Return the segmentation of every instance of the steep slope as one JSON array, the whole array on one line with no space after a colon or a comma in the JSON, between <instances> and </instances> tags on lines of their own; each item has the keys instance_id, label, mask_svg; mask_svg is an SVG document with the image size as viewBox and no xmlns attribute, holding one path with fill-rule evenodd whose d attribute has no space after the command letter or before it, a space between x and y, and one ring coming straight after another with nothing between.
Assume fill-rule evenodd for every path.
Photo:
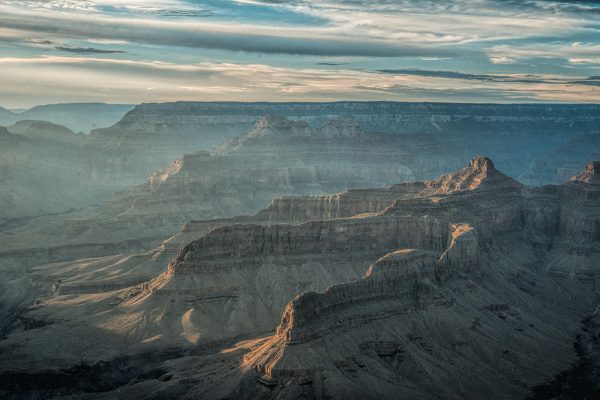
<instances>
[{"instance_id":1,"label":"steep slope","mask_svg":"<svg viewBox=\"0 0 600 400\"><path fill-rule=\"evenodd\" d=\"M397 149L391 152L382 137L359 130L353 118L330 121L318 129L312 128L304 121L293 121L280 117L267 116L258 120L254 128L243 135L223 145L213 153L201 152L189 154L178 160L165 170L153 175L145 185L128 192L104 208L107 214L136 215L150 215L158 212L165 216L169 212L182 215L184 220L253 213L266 206L273 197L284 195L315 194L375 184L382 185L414 178L408 168L399 167L406 155ZM348 135L346 130L353 130L354 134Z\"/></svg>"},{"instance_id":2,"label":"steep slope","mask_svg":"<svg viewBox=\"0 0 600 400\"><path fill-rule=\"evenodd\" d=\"M243 392L247 398L271 398L288 395L294 398L450 398L466 398L493 392L495 398L524 397L533 386L550 378L576 357L571 347L579 319L591 314L597 306L600 251L598 208L598 163L592 161L587 168L558 191L549 187L533 201L528 193L519 214L489 212L492 219L473 220L476 227L456 225L448 249L442 253L405 249L387 254L372 265L362 280L330 287L324 294L304 293L287 305L276 334L244 357L244 364L254 367L259 379L255 385L244 385ZM524 235L518 234L519 229L505 229L519 220ZM544 221L548 217L559 222Z\"/></svg>"},{"instance_id":3,"label":"steep slope","mask_svg":"<svg viewBox=\"0 0 600 400\"><path fill-rule=\"evenodd\" d=\"M597 307L600 253L598 201L598 162L590 163L585 171L564 185L529 189L497 171L489 158L475 158L464 169L429 182L393 186L385 190L357 191L331 196L279 199L253 218L295 219L349 213L352 217L293 224L238 224L217 228L186 246L169 264L167 271L151 281L126 289L105 277L136 274L136 263L130 259L106 269L73 265L56 265L36 271L39 281L54 282L49 294L40 297L35 308L21 315L22 328L9 335L0 348L9 364L1 367L0 375L18 389L36 377L65 377L27 391L56 395L56 390L87 391L76 384L81 372L72 365L102 361L94 367L106 388L118 389L122 396L158 393L165 397L228 398L399 398L455 398L472 398L491 391L499 398L521 397L578 358L571 345L581 320ZM283 312L281 323L273 336L246 342L221 352L235 338L247 338L270 329ZM128 353L124 371L111 377L104 368ZM208 354L192 353L199 342ZM135 383L125 387L122 380L135 378ZM47 369L49 358L58 370ZM148 265L143 256L137 265ZM88 341L75 340L83 335Z\"/></svg>"},{"instance_id":4,"label":"steep slope","mask_svg":"<svg viewBox=\"0 0 600 400\"><path fill-rule=\"evenodd\" d=\"M442 251L450 240L451 222L447 214L459 207L469 213L484 214L486 218L492 218L491 209L498 215L506 230L514 229L521 208L520 199L522 186L494 169L492 162L488 159L478 158L461 171L424 184L425 189L403 200L400 196L388 207L378 212L359 214L354 217L304 223L300 225L274 225L264 226L248 224L217 228L198 240L187 245L170 265L168 271L150 284L150 293L143 305L170 302L177 311L158 323L165 326L177 326L169 318L180 319L187 312L193 312L189 317L189 327L206 339L215 338L227 331L232 336L247 333L268 331L268 321L277 318L276 310L280 310L290 296L315 287L325 288L333 283L356 278L364 272L372 260L403 246L415 246L434 251ZM455 207L445 205L438 197L443 193ZM430 188L441 188L431 197ZM455 189L462 184L464 189ZM490 227L481 227L485 232ZM443 188L449 184L452 189Z\"/></svg>"},{"instance_id":5,"label":"steep slope","mask_svg":"<svg viewBox=\"0 0 600 400\"><path fill-rule=\"evenodd\" d=\"M280 391L298 399L297 383L307 398L318 397L318 392L336 398L358 397L393 397L403 386L409 398L466 397L488 387L507 398L523 395L532 385L545 381L575 358L570 343L581 319L594 309L599 283L598 202L588 200L596 179L597 164L591 163L586 172L565 185L533 189L521 185L496 170L489 159L477 158L462 170L431 182L376 190L362 199L373 199L379 193L388 202L390 190L404 193L384 209L354 216L292 225L272 224L240 224L217 228L186 246L158 278L128 289L110 285L102 276L119 275L117 265L95 274L92 267L78 279L76 266L53 266L54 276L38 269L39 277L55 283L52 297L43 296L36 307L22 316L30 324L53 324L30 331L13 332L1 347L8 359L17 360L7 369L43 369L51 357L57 367L174 347L185 348L228 338L245 338L270 331L284 311L283 322L275 335L223 356L222 377L210 382L199 376L189 393L197 393L196 387L202 387L202 398L227 397L270 398ZM328 289L324 295L304 294L285 307L286 301L303 292L325 290L328 286L351 281L366 273L365 279ZM322 210L328 196L320 203L312 196L291 203ZM340 204L359 204L350 200L362 191L352 191L340 197ZM123 278L136 264L126 260L121 266ZM76 281L90 284L78 293ZM83 343L74 340L83 334L92 341ZM460 382L450 391L447 382ZM242 362L240 355L252 349ZM54 348L43 345L52 340Z\"/></svg>"},{"instance_id":6,"label":"steep slope","mask_svg":"<svg viewBox=\"0 0 600 400\"><path fill-rule=\"evenodd\" d=\"M402 136L421 156L418 160L424 164L412 164L416 179L429 179L441 172L421 171L419 167L429 168L439 155L452 154L456 163L445 167L458 168L476 154L489 154L503 170L513 176L518 176L524 172L530 159L538 159L573 137L583 134L597 133L597 123L600 118L600 111L597 105L582 105L522 104L518 105L373 102L301 103L212 103L178 102L158 104L144 104L137 106L115 126L96 132L94 136L103 143L126 148L133 154L142 151L136 144L146 139L157 142L164 150L164 154L156 153L155 157L165 164L185 152L206 149L221 143L224 138L231 137L252 128L256 120L265 114L285 116L293 120L306 120L311 127L318 127L328 119L352 115L362 130ZM440 166L452 158L443 156L439 161ZM436 153L437 146L443 146L443 151Z\"/></svg>"}]
</instances>

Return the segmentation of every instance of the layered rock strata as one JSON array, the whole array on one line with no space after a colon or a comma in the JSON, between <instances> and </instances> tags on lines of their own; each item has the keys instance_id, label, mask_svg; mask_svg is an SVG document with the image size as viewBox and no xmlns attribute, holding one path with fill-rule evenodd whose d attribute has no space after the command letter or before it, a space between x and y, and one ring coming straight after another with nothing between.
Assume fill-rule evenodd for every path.
<instances>
[{"instance_id":1,"label":"layered rock strata","mask_svg":"<svg viewBox=\"0 0 600 400\"><path fill-rule=\"evenodd\" d=\"M274 219L260 226L251 220L219 227L217 221L208 233L186 245L169 264L165 272L149 282L126 289L79 294L58 289L54 297L42 299L36 309L23 314L30 325L37 320L49 325L11 334L0 348L15 363L8 368L39 370L50 357L59 365L88 360L173 347L190 348L224 338L249 338L279 326L273 335L219 355L218 370L205 370L216 358L201 359L196 378L201 391L185 389L201 398L323 398L399 398L465 398L491 389L501 398L523 397L532 386L545 381L575 358L571 344L581 318L595 310L600 280L596 272L600 259L596 196L597 163L590 163L586 170L565 185L529 188L500 173L488 158L475 158L463 169L430 182L399 185L370 192L356 191L330 196L278 200L258 215ZM94 347L81 342L71 348L66 345L82 334L94 339ZM298 223L307 216L335 218ZM43 347L51 339L57 347ZM295 224L276 223L286 218ZM109 350L99 343L110 343Z\"/></svg>"}]
</instances>

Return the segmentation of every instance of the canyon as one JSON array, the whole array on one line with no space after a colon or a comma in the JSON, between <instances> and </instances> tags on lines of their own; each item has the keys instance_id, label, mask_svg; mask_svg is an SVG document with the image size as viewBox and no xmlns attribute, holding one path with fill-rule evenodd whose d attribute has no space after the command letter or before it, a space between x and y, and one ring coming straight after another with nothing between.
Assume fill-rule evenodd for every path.
<instances>
[{"instance_id":1,"label":"canyon","mask_svg":"<svg viewBox=\"0 0 600 400\"><path fill-rule=\"evenodd\" d=\"M15 398L278 398L477 398L481 392L492 391L500 398L546 398L545 394L565 389L565 380L595 375L595 339L600 255L600 164L599 109L596 105L510 105L372 102L305 103L203 103L181 102L117 107L106 113L123 113L113 125L85 131L77 118L59 120L61 106L31 119L11 120L16 113L0 113L7 127L0 127L0 340L0 397Z\"/></svg>"},{"instance_id":2,"label":"canyon","mask_svg":"<svg viewBox=\"0 0 600 400\"><path fill-rule=\"evenodd\" d=\"M593 162L564 184L529 188L497 170L490 158L476 157L463 168L434 180L393 185L386 188L355 190L329 195L278 198L256 215L187 223L180 233L150 252L123 258L110 257L35 267L32 276L46 293L39 292L34 306L24 311L0 343L3 359L12 361L0 369L0 374L14 390L25 390L23 385L34 377L46 383L26 389L33 395L72 395L105 398L144 394L150 397L251 398L472 398L490 390L499 398L523 397L577 360L572 344L583 323L597 309L600 251L600 163ZM104 388L70 383L72 374L81 374L81 367L103 382ZM107 365L122 365L119 380L108 372ZM140 282L119 287L136 274Z\"/></svg>"},{"instance_id":3,"label":"canyon","mask_svg":"<svg viewBox=\"0 0 600 400\"><path fill-rule=\"evenodd\" d=\"M16 179L7 173L11 195L3 209L4 219L10 234L0 234L1 258L12 264L28 265L152 249L157 244L178 232L183 224L196 219L223 218L258 212L277 196L328 193L363 187L383 186L401 182L429 179L459 167L477 154L484 153L492 157L503 170L523 182L538 185L563 181L594 155L598 110L596 105L488 105L373 102L301 103L176 103L137 105L113 126L94 130L75 148L71 147L61 164L69 163L67 172L49 162L42 167L17 166L13 161L10 169L27 172L26 178ZM54 193L45 204L28 205L40 189ZM22 165L41 159L38 153L23 157ZM48 171L47 176L30 178L40 170ZM32 236L45 246L30 246ZM553 156L566 145L563 158ZM572 151L569 142L579 146L582 151ZM65 183L47 184L64 176ZM19 137L27 133L21 128Z\"/></svg>"}]
</instances>

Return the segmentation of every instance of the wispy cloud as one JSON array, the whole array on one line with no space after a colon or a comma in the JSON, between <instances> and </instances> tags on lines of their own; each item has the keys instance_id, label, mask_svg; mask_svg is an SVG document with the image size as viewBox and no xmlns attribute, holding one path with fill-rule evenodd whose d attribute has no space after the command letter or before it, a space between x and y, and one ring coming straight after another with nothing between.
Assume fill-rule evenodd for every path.
<instances>
[{"instance_id":1,"label":"wispy cloud","mask_svg":"<svg viewBox=\"0 0 600 400\"><path fill-rule=\"evenodd\" d=\"M28 35L46 34L69 38L91 38L184 47L276 54L379 57L399 57L458 56L456 50L438 47L433 44L418 45L379 39L361 39L337 29L330 28L319 30L304 28L290 28L284 29L250 25L236 25L221 23L176 22L172 21L123 18L110 18L94 15L80 15L74 24L72 17L50 12L31 18L31 15L5 12L0 14L0 26L21 31Z\"/></svg>"},{"instance_id":2,"label":"wispy cloud","mask_svg":"<svg viewBox=\"0 0 600 400\"><path fill-rule=\"evenodd\" d=\"M600 43L590 43L573 42L569 43L548 43L543 46L535 44L500 45L491 47L488 52L491 61L495 63L508 63L525 62L532 59L563 60L575 64L579 63L600 64Z\"/></svg>"},{"instance_id":3,"label":"wispy cloud","mask_svg":"<svg viewBox=\"0 0 600 400\"><path fill-rule=\"evenodd\" d=\"M563 83L570 82L564 78L554 78L546 76L533 75L529 74L525 75L519 74L476 74L464 73L453 71L436 71L416 69L400 69L398 70L379 70L379 72L389 74L406 75L452 79L487 82L504 83Z\"/></svg>"},{"instance_id":4,"label":"wispy cloud","mask_svg":"<svg viewBox=\"0 0 600 400\"><path fill-rule=\"evenodd\" d=\"M444 101L450 98L462 101L487 101L502 102L525 101L571 101L576 98L580 101L600 101L600 94L592 84L593 79L581 78L575 81L553 76L520 76L502 75L482 76L439 71L405 71L401 73L342 69L325 70L316 68L285 68L259 64L210 63L180 64L149 61L136 61L94 57L46 56L28 58L0 57L0 75L7 79L2 91L7 95L18 96L31 102L42 89L52 91L71 101L83 101L92 99L135 103L137 102L185 100L216 100L231 99L248 101L257 100L336 100L340 99L375 100ZM26 79L30 83L25 86L21 83ZM44 74L35 73L42 70Z\"/></svg>"},{"instance_id":5,"label":"wispy cloud","mask_svg":"<svg viewBox=\"0 0 600 400\"><path fill-rule=\"evenodd\" d=\"M0 0L0 44L3 50L0 59L0 102L10 106L30 105L36 101L99 100L128 102L188 99L243 100L320 100L361 99L469 101L598 101L598 87L593 70L600 68L600 6L597 1L503 0L451 0L447 1L387 0L211 0L198 1L177 0Z\"/></svg>"},{"instance_id":6,"label":"wispy cloud","mask_svg":"<svg viewBox=\"0 0 600 400\"><path fill-rule=\"evenodd\" d=\"M80 54L106 54L123 53L127 52L122 50L106 49L102 49L91 47L76 47L58 46L53 47L57 50L69 53Z\"/></svg>"}]
</instances>

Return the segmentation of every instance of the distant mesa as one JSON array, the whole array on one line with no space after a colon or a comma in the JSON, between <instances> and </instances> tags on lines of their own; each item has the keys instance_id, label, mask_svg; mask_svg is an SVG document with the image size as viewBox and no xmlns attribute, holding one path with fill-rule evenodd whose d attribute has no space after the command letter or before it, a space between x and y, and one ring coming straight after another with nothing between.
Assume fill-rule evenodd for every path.
<instances>
[{"instance_id":1,"label":"distant mesa","mask_svg":"<svg viewBox=\"0 0 600 400\"><path fill-rule=\"evenodd\" d=\"M62 139L70 138L72 139L78 136L83 140L83 135L80 136L64 126L50 122L41 120L21 120L6 128L12 133L17 134L31 138L49 139L54 138L64 138Z\"/></svg>"}]
</instances>

